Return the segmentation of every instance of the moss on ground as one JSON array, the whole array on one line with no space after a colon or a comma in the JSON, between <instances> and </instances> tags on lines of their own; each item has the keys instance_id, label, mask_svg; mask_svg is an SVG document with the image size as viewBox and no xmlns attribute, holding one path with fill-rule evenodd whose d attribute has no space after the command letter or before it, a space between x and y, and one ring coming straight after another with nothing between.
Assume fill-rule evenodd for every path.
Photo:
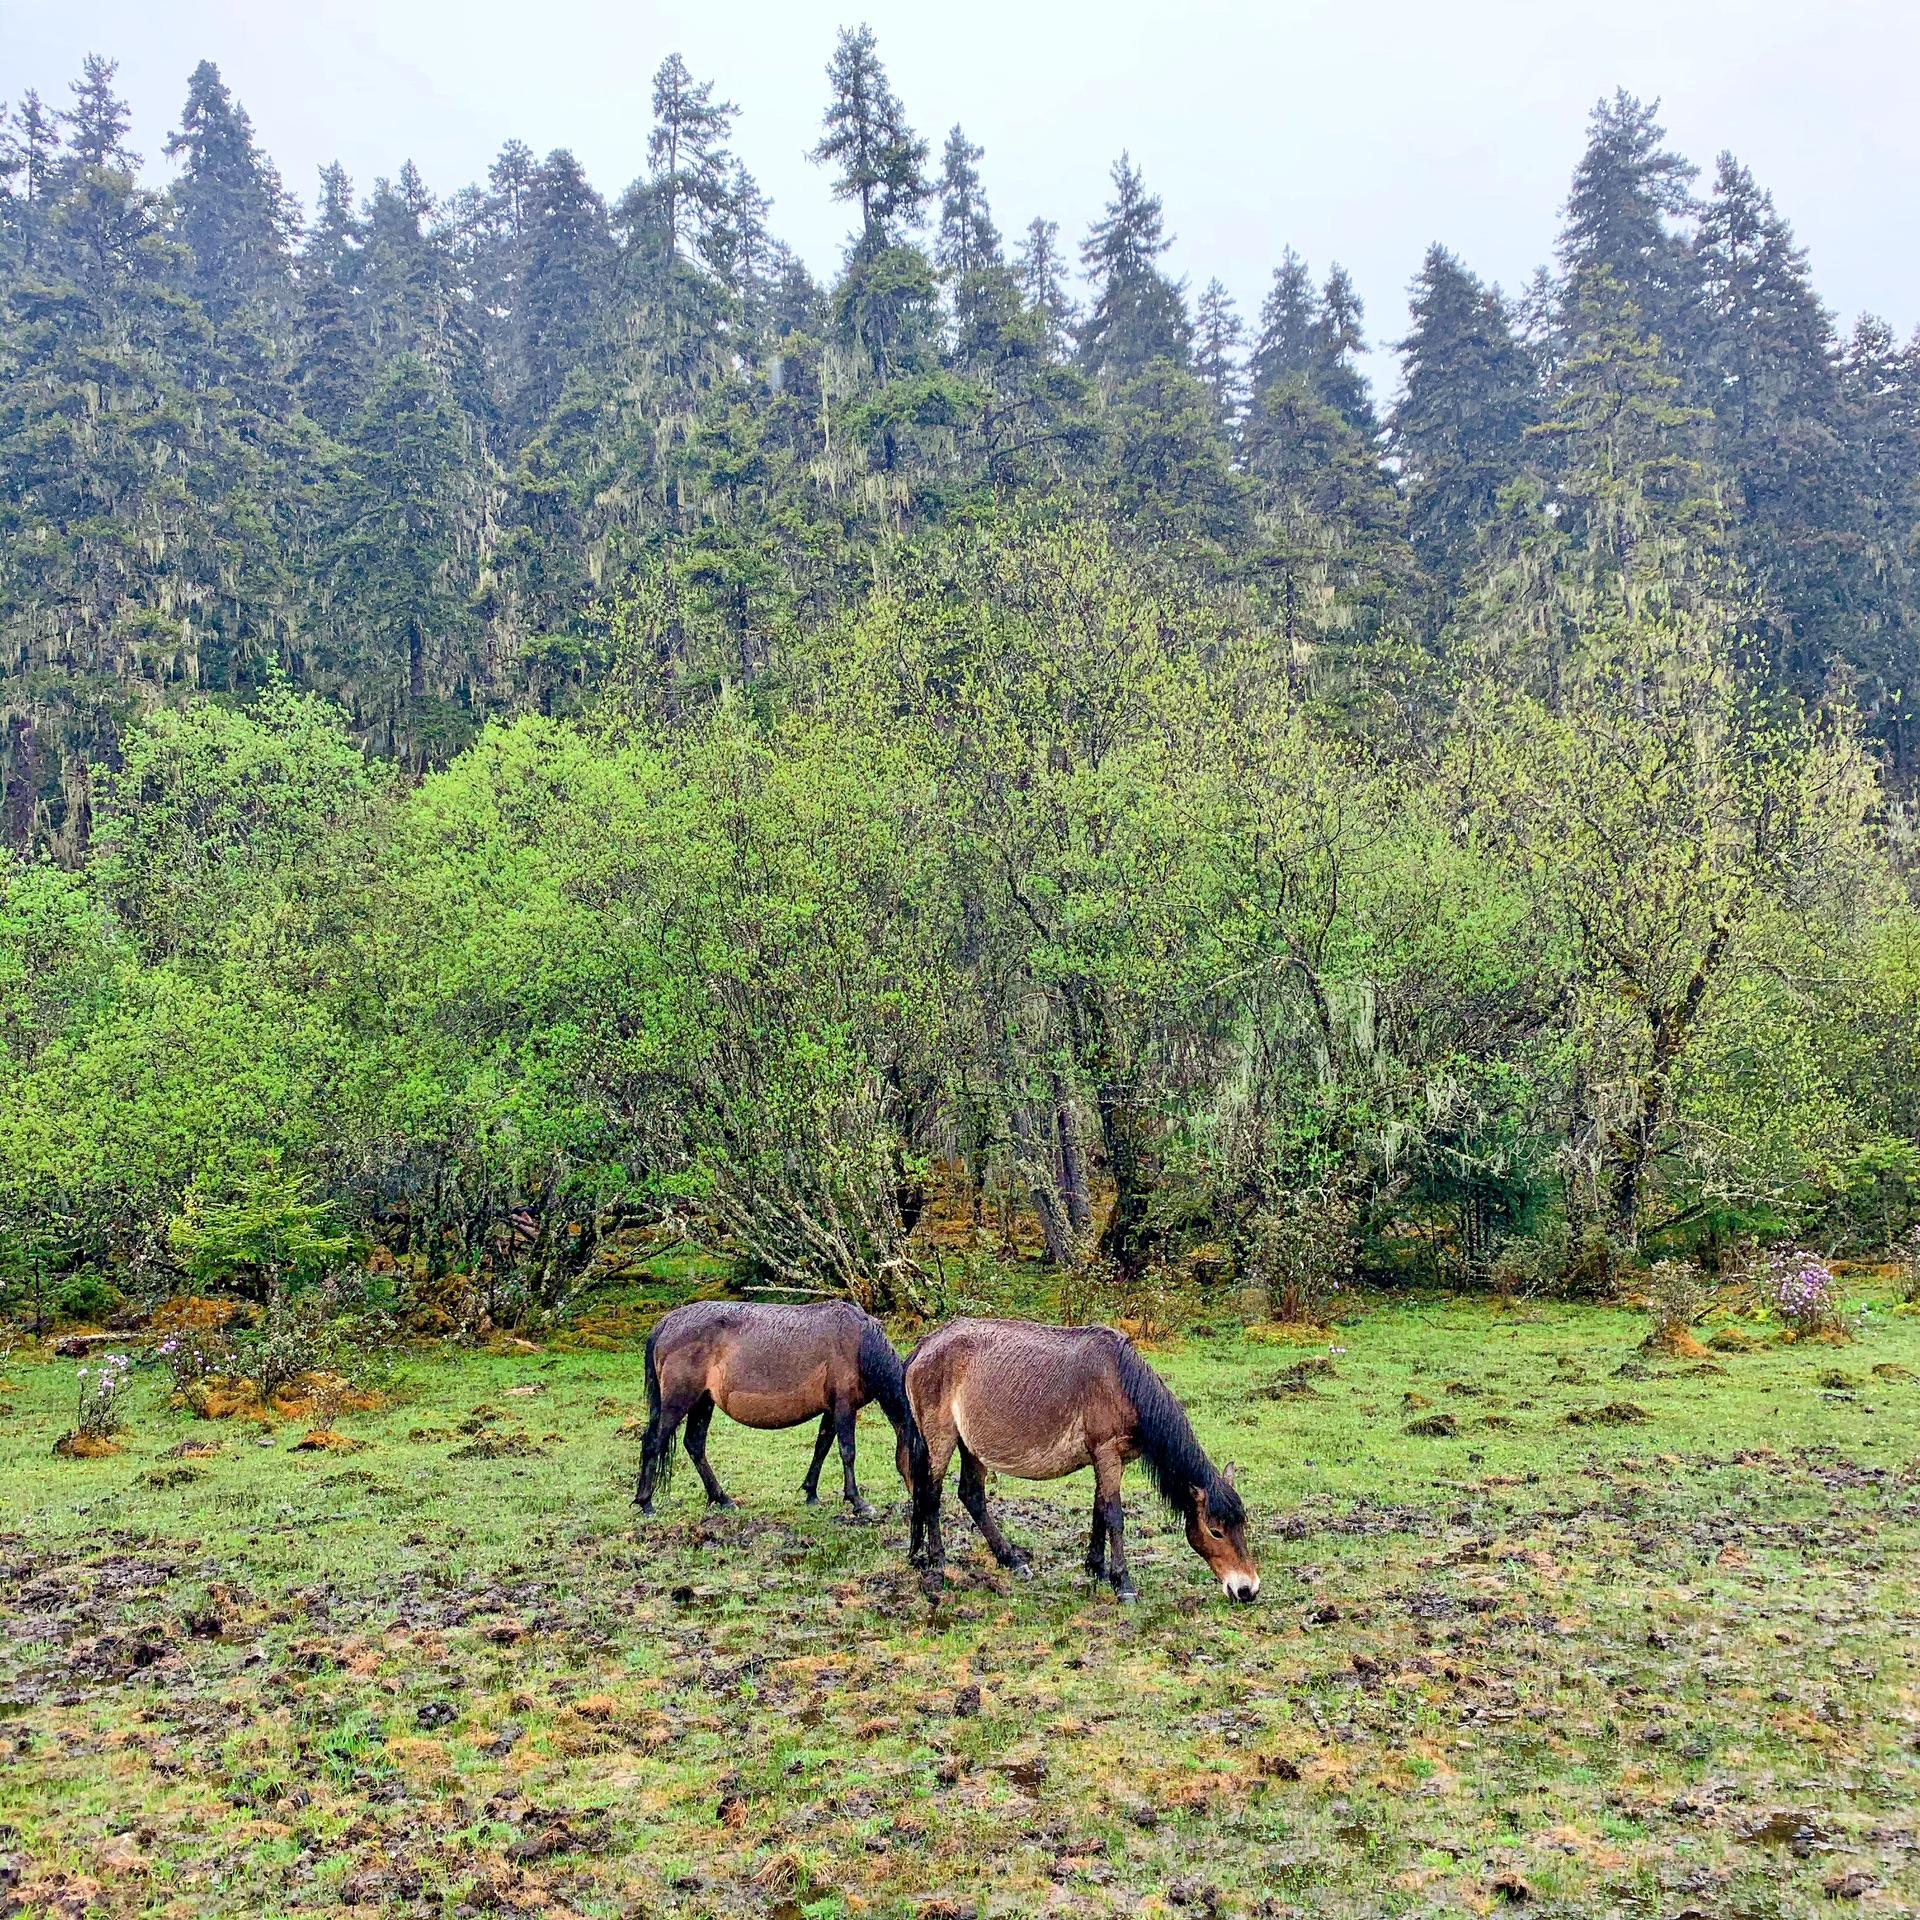
<instances>
[{"instance_id":1,"label":"moss on ground","mask_svg":"<svg viewBox=\"0 0 1920 1920\"><path fill-rule=\"evenodd\" d=\"M651 1523L629 1506L643 1388L638 1344L417 1361L386 1411L339 1416L356 1452L293 1451L303 1426L258 1430L166 1411L159 1376L145 1374L122 1453L93 1461L51 1456L70 1409L72 1364L14 1355L0 1425L0 1841L26 1911L232 1915L323 1911L703 1915L1489 1912L1762 1917L1920 1901L1914 1564L1920 1532L1920 1320L1875 1313L1860 1345L1659 1362L1637 1351L1645 1321L1618 1311L1440 1302L1378 1306L1314 1351L1195 1336L1155 1354L1216 1458L1236 1460L1264 1568L1262 1604L1231 1611L1133 1474L1127 1488L1141 1605L1125 1611L1080 1576L1087 1481L998 1489L1040 1577L1012 1583L987 1561L949 1497L955 1586L932 1623L904 1564L904 1502L867 1527L797 1502L811 1433L756 1436L716 1420L712 1454L740 1509L709 1516L687 1471ZM897 1493L877 1417L864 1418L867 1491ZM1421 1407L1453 1415L1451 1432L1411 1433Z\"/></svg>"}]
</instances>

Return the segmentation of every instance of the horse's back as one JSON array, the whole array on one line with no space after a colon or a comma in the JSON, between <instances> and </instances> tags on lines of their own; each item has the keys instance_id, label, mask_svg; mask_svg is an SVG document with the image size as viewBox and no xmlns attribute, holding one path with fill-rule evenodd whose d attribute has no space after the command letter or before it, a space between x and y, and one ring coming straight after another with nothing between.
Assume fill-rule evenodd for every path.
<instances>
[{"instance_id":1,"label":"horse's back","mask_svg":"<svg viewBox=\"0 0 1920 1920\"><path fill-rule=\"evenodd\" d=\"M1124 1442L1132 1427L1132 1410L1119 1384L1118 1357L1123 1338L1107 1328L1061 1328L1020 1321L976 1320L954 1322L922 1343L907 1366L908 1392L921 1425L935 1429L949 1422L970 1451L988 1465L1021 1478L1049 1479L1089 1465L1097 1448Z\"/></svg>"},{"instance_id":2,"label":"horse's back","mask_svg":"<svg viewBox=\"0 0 1920 1920\"><path fill-rule=\"evenodd\" d=\"M838 1301L804 1304L710 1301L691 1303L664 1316L654 1335L657 1361L664 1372L677 1366L695 1375L723 1412L744 1425L777 1429L796 1424L826 1410L837 1397L859 1396L859 1345L869 1317L851 1303Z\"/></svg>"}]
</instances>

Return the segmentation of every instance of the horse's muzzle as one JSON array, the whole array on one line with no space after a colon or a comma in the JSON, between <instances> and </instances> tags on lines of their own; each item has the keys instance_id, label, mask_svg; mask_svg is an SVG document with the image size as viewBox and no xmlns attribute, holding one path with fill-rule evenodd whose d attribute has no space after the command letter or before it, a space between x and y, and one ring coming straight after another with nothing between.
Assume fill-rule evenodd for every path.
<instances>
[{"instance_id":1,"label":"horse's muzzle","mask_svg":"<svg viewBox=\"0 0 1920 1920\"><path fill-rule=\"evenodd\" d=\"M1258 1576L1235 1574L1222 1581L1223 1592L1231 1600L1241 1603L1251 1603L1257 1596L1260 1584Z\"/></svg>"}]
</instances>

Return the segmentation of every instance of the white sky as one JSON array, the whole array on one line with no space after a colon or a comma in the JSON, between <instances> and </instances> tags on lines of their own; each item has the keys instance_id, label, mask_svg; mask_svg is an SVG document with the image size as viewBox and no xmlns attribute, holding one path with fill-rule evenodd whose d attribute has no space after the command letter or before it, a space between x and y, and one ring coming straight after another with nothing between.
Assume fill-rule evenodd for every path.
<instances>
[{"instance_id":1,"label":"white sky","mask_svg":"<svg viewBox=\"0 0 1920 1920\"><path fill-rule=\"evenodd\" d=\"M1617 85L1661 101L1671 141L1704 168L1730 146L1771 190L1812 254L1817 284L1845 323L1869 309L1908 334L1920 320L1920 10L1916 0L1314 0L1098 0L976 0L943 8L894 0L709 0L703 5L623 0L0 0L0 88L12 99L30 84L60 105L86 51L117 57L151 178L196 61L216 60L289 183L311 205L317 166L339 157L362 188L411 157L441 194L480 177L505 138L571 147L610 196L643 168L651 72L674 49L742 109L735 145L775 201L773 225L821 274L831 270L847 220L803 155L817 137L826 65L840 23L867 18L910 117L935 150L955 119L987 150L983 170L998 222L1010 235L1043 213L1076 242L1105 199L1109 162L1125 146L1143 167L1178 239L1170 264L1197 288L1217 272L1251 319L1282 246L1292 243L1319 273L1336 257L1354 274L1376 343L1403 330L1405 289L1429 240L1442 239L1479 271L1515 289L1549 253L1589 107Z\"/></svg>"}]
</instances>

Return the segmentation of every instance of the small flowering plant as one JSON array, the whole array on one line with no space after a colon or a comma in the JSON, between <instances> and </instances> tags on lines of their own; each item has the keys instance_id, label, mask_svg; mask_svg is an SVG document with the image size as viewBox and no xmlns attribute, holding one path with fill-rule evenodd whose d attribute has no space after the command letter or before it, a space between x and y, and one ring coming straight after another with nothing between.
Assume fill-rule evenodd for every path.
<instances>
[{"instance_id":1,"label":"small flowering plant","mask_svg":"<svg viewBox=\"0 0 1920 1920\"><path fill-rule=\"evenodd\" d=\"M1782 1249L1764 1257L1756 1272L1758 1302L1776 1316L1793 1332L1802 1336L1845 1331L1845 1321L1836 1278L1829 1266L1816 1255L1800 1249Z\"/></svg>"},{"instance_id":2,"label":"small flowering plant","mask_svg":"<svg viewBox=\"0 0 1920 1920\"><path fill-rule=\"evenodd\" d=\"M132 1363L126 1354L109 1354L77 1368L75 1434L101 1440L123 1429L125 1423L121 1415L131 1383Z\"/></svg>"},{"instance_id":3,"label":"small flowering plant","mask_svg":"<svg viewBox=\"0 0 1920 1920\"><path fill-rule=\"evenodd\" d=\"M212 1329L184 1327L167 1335L153 1350L155 1356L171 1373L176 1391L181 1391L202 1380L229 1372L235 1358L232 1343Z\"/></svg>"}]
</instances>

